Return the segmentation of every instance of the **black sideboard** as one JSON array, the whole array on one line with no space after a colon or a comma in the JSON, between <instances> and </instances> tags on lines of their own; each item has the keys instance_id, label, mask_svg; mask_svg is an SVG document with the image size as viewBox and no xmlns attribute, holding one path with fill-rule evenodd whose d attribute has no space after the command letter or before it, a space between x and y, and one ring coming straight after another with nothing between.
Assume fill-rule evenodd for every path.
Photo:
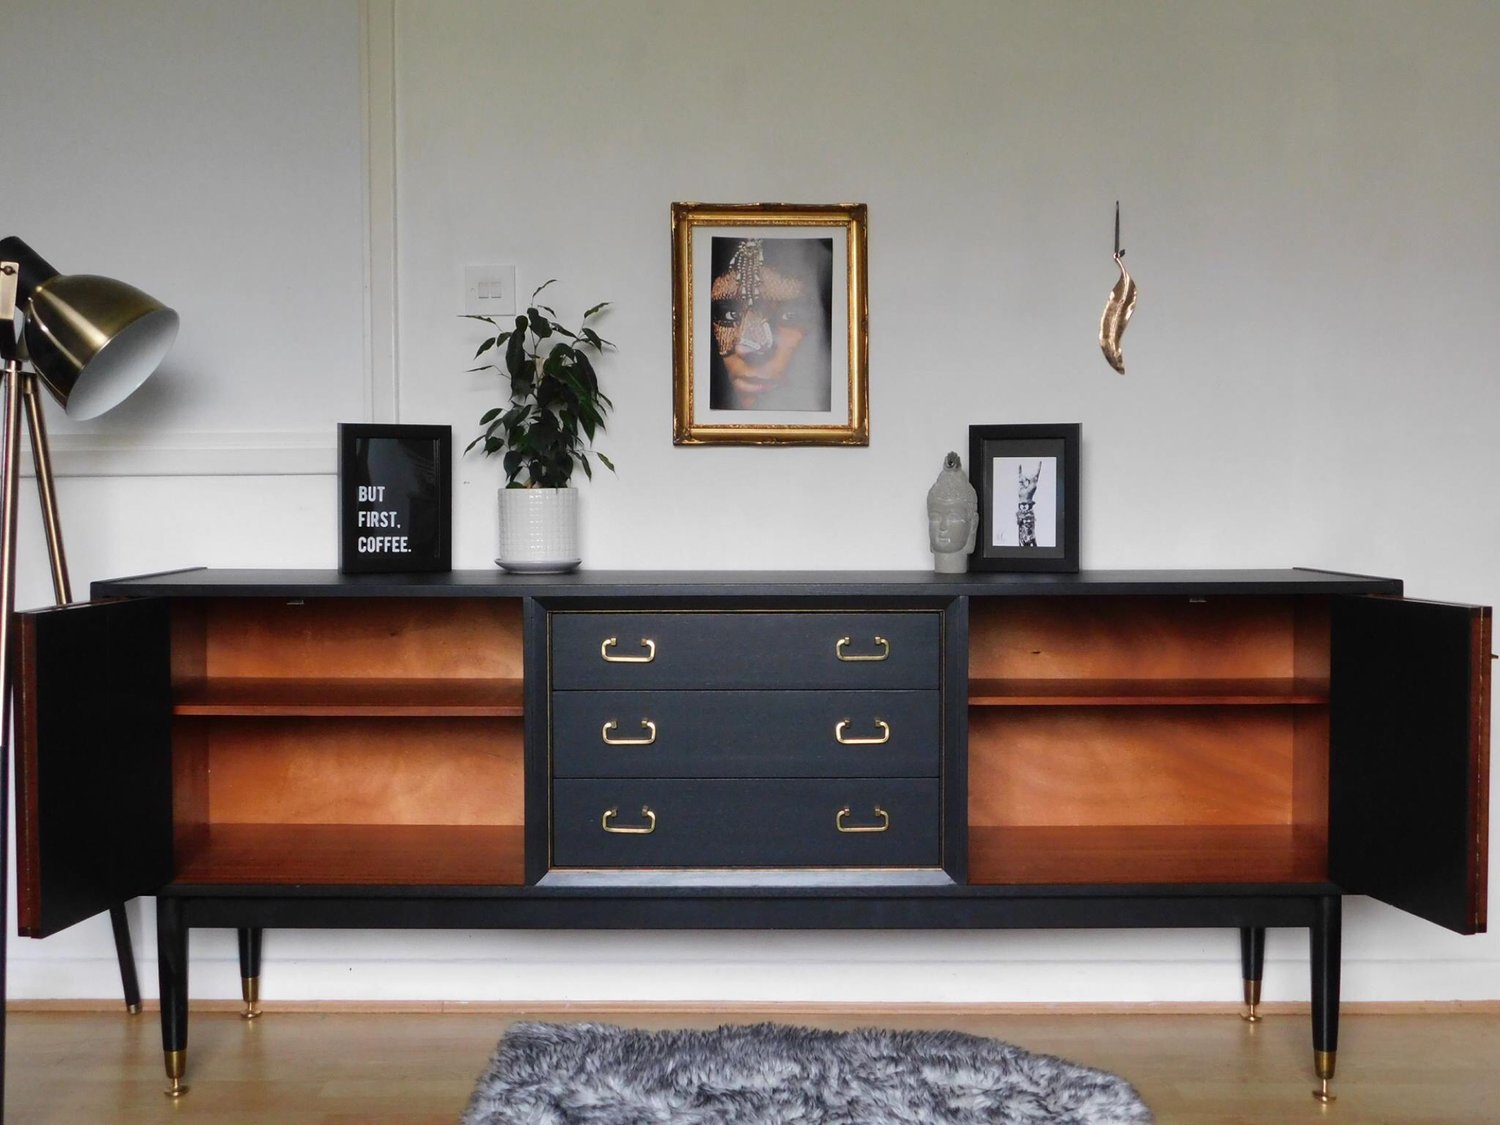
<instances>
[{"instance_id":1,"label":"black sideboard","mask_svg":"<svg viewBox=\"0 0 1500 1125\"><path fill-rule=\"evenodd\" d=\"M1266 927L1310 931L1314 1063L1325 1095L1336 1055L1341 896L1364 893L1460 933L1483 931L1486 921L1490 610L1402 599L1400 581L1310 570L1042 574L586 572L561 576L503 576L491 571L406 576L199 569L95 583L92 603L21 615L17 762L20 932L41 938L138 895L157 895L164 1051L174 1092L181 1092L186 1058L189 930L237 928L247 989L258 977L263 927L832 928L1222 927L1240 931L1246 1003L1258 1002Z\"/></svg>"}]
</instances>

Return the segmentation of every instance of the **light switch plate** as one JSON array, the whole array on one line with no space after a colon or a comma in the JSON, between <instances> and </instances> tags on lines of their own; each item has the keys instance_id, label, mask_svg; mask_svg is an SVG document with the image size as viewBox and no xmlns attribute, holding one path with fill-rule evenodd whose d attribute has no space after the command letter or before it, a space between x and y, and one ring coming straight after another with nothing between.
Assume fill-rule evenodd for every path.
<instances>
[{"instance_id":1,"label":"light switch plate","mask_svg":"<svg viewBox=\"0 0 1500 1125\"><path fill-rule=\"evenodd\" d=\"M508 265L467 265L462 267L462 313L474 315L514 315L516 311L516 266Z\"/></svg>"}]
</instances>

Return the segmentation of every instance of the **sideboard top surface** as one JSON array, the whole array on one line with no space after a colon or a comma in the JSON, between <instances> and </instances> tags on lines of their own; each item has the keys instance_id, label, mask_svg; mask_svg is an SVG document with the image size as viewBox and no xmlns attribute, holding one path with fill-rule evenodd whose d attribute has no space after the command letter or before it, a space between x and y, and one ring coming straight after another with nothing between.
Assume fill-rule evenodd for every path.
<instances>
[{"instance_id":1,"label":"sideboard top surface","mask_svg":"<svg viewBox=\"0 0 1500 1125\"><path fill-rule=\"evenodd\" d=\"M93 597L148 596L203 597L520 597L596 598L657 596L799 598L822 597L1188 595L1401 594L1401 580L1312 569L1098 570L1071 573L976 573L948 575L922 571L582 571L558 575L512 575L493 569L434 573L345 575L333 570L297 570L195 568L93 582Z\"/></svg>"}]
</instances>

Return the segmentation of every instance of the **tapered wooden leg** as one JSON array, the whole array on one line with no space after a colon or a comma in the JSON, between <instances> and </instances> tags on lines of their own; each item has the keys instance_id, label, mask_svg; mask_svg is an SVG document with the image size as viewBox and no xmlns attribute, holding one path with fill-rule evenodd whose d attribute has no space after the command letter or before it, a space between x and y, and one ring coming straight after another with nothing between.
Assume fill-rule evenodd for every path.
<instances>
[{"instance_id":1,"label":"tapered wooden leg","mask_svg":"<svg viewBox=\"0 0 1500 1125\"><path fill-rule=\"evenodd\" d=\"M1321 1085L1312 1092L1315 1098L1326 1103L1336 1099L1330 1091L1330 1082L1334 1075L1337 1049L1341 955L1341 896L1326 896L1317 900L1315 920L1310 932L1311 952L1313 1044L1316 1075Z\"/></svg>"},{"instance_id":2,"label":"tapered wooden leg","mask_svg":"<svg viewBox=\"0 0 1500 1125\"><path fill-rule=\"evenodd\" d=\"M238 933L239 957L242 988L243 1009L241 1014L243 1019L252 1020L262 1015L258 1005L262 930L258 928L239 928Z\"/></svg>"},{"instance_id":3,"label":"tapered wooden leg","mask_svg":"<svg viewBox=\"0 0 1500 1125\"><path fill-rule=\"evenodd\" d=\"M188 1090L183 1082L187 1042L188 996L188 931L183 922L181 901L168 897L157 897L158 932L158 954L161 1006L161 1019L164 1059L169 1085L165 1092L169 1097L179 1097Z\"/></svg>"},{"instance_id":4,"label":"tapered wooden leg","mask_svg":"<svg viewBox=\"0 0 1500 1125\"><path fill-rule=\"evenodd\" d=\"M1250 1023L1259 1023L1263 1017L1256 1011L1260 1002L1264 963L1265 927L1245 927L1240 929L1243 990L1245 1009L1240 1018Z\"/></svg>"},{"instance_id":5,"label":"tapered wooden leg","mask_svg":"<svg viewBox=\"0 0 1500 1125\"><path fill-rule=\"evenodd\" d=\"M125 1003L130 1014L138 1014L141 1010L141 999L131 935L124 904L110 908L110 914Z\"/></svg>"}]
</instances>

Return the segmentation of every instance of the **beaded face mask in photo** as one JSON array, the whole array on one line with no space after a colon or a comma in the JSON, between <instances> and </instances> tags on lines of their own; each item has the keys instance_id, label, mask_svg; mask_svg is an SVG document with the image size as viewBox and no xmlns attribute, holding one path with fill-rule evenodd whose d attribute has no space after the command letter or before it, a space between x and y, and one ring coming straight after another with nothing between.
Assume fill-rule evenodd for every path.
<instances>
[{"instance_id":1,"label":"beaded face mask in photo","mask_svg":"<svg viewBox=\"0 0 1500 1125\"><path fill-rule=\"evenodd\" d=\"M816 382L827 380L827 371L803 364L804 345L816 337L805 358L815 363L827 357L827 303L827 282L821 278L816 254L827 253L828 239L736 239L726 267L715 273L711 289L713 345L727 382L727 400L718 405L730 409L826 409L826 396Z\"/></svg>"}]
</instances>

